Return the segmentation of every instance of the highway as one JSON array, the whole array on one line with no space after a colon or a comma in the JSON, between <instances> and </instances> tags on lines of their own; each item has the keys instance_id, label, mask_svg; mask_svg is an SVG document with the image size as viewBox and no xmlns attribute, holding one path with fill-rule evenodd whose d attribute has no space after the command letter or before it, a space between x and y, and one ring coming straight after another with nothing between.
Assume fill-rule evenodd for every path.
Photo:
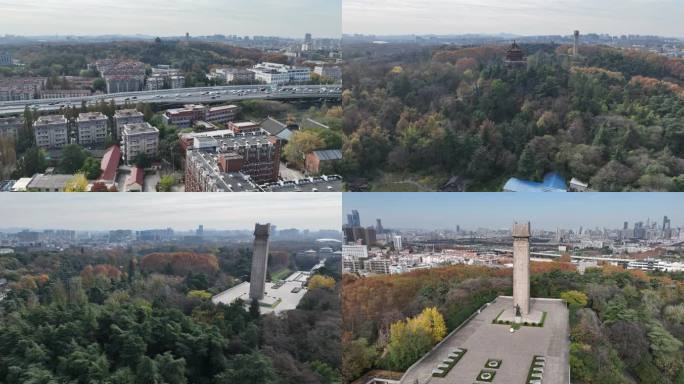
<instances>
[{"instance_id":1,"label":"highway","mask_svg":"<svg viewBox=\"0 0 684 384\"><path fill-rule=\"evenodd\" d=\"M221 86L186 88L106 94L81 97L54 99L40 99L0 102L0 115L20 114L28 106L42 112L56 111L69 105L80 107L83 101L88 105L93 105L99 101L103 100L108 102L112 100L119 106L126 104L135 104L139 102L158 104L216 103L234 102L253 99L293 100L300 99L338 99L341 95L341 84L332 85L288 85L284 86L258 85Z\"/></svg>"}]
</instances>

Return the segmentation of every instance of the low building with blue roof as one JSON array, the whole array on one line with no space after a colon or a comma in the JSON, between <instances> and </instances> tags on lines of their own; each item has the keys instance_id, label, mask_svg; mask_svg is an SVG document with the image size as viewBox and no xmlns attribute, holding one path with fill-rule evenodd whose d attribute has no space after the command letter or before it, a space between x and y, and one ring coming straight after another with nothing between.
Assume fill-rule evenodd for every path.
<instances>
[{"instance_id":1,"label":"low building with blue roof","mask_svg":"<svg viewBox=\"0 0 684 384\"><path fill-rule=\"evenodd\" d=\"M565 179L557 172L550 172L545 175L542 182L537 182L528 180L524 180L516 178L510 178L505 184L503 188L503 192L567 192L568 187Z\"/></svg>"}]
</instances>

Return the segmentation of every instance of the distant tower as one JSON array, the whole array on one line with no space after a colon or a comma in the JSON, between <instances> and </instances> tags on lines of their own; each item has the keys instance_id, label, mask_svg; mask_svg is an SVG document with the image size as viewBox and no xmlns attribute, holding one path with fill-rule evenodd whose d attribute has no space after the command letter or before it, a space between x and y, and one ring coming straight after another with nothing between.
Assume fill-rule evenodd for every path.
<instances>
[{"instance_id":1,"label":"distant tower","mask_svg":"<svg viewBox=\"0 0 684 384\"><path fill-rule=\"evenodd\" d=\"M254 239L254 245L251 272L250 285L250 291L249 295L250 299L262 300L264 296L267 268L269 244L269 240L270 224L262 224L255 224Z\"/></svg>"},{"instance_id":2,"label":"distant tower","mask_svg":"<svg viewBox=\"0 0 684 384\"><path fill-rule=\"evenodd\" d=\"M186 32L185 38L186 36L186 41L189 42L190 38L189 32Z\"/></svg>"},{"instance_id":3,"label":"distant tower","mask_svg":"<svg viewBox=\"0 0 684 384\"><path fill-rule=\"evenodd\" d=\"M580 34L579 30L575 30L574 33L573 55L575 57L579 56L578 55L578 50L579 38Z\"/></svg>"},{"instance_id":4,"label":"distant tower","mask_svg":"<svg viewBox=\"0 0 684 384\"><path fill-rule=\"evenodd\" d=\"M196 233L197 236L203 236L203 225L199 225L197 230Z\"/></svg>"},{"instance_id":5,"label":"distant tower","mask_svg":"<svg viewBox=\"0 0 684 384\"><path fill-rule=\"evenodd\" d=\"M382 234L384 231L384 229L381 222L381 219L377 218L379 219L376 219L376 231L378 234Z\"/></svg>"},{"instance_id":6,"label":"distant tower","mask_svg":"<svg viewBox=\"0 0 684 384\"><path fill-rule=\"evenodd\" d=\"M530 222L520 224L515 223L512 230L513 240L513 291L514 307L519 308L522 316L529 315L530 287L530 282L529 278L530 268L529 264L530 254L530 247L529 243L530 233Z\"/></svg>"}]
</instances>

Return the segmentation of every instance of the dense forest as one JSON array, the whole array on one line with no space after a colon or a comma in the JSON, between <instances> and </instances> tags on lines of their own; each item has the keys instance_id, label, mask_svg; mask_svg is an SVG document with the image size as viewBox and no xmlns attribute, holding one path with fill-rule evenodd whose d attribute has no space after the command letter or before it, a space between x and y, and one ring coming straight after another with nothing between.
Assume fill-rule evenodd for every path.
<instances>
[{"instance_id":1,"label":"dense forest","mask_svg":"<svg viewBox=\"0 0 684 384\"><path fill-rule=\"evenodd\" d=\"M678 384L684 381L684 275L660 275L607 266L587 270L586 274L578 274L570 263L536 263L532 262L531 296L537 297L564 298L571 308L570 320L571 332L570 361L573 382L587 384L649 383ZM360 278L344 275L342 306L343 314L343 378L348 383L374 368L402 372L429 350L446 332L436 333L438 327L410 326L429 314L443 323L450 332L485 303L502 294L511 295L511 270L462 265L413 272L401 275Z\"/></svg>"},{"instance_id":2,"label":"dense forest","mask_svg":"<svg viewBox=\"0 0 684 384\"><path fill-rule=\"evenodd\" d=\"M506 46L493 46L455 48L389 44L385 46L345 46L346 65L343 83L344 131L348 136L345 145L345 172L353 190L441 190L449 179L451 190L500 191L507 178L516 177L540 181L545 173L555 170L568 179L573 177L588 183L591 189L603 191L683 191L684 185L684 61L661 56L597 46L581 46L579 58L568 55L569 46L545 45L521 45L527 56L527 66L509 67L505 63Z\"/></svg>"},{"instance_id":3,"label":"dense forest","mask_svg":"<svg viewBox=\"0 0 684 384\"><path fill-rule=\"evenodd\" d=\"M210 300L212 295L237 283L249 270L251 250L245 248L223 247L215 249L178 249L172 248L142 252L132 249L99 250L71 248L63 252L19 252L0 256L0 277L8 279L11 291L0 303L0 382L11 384L104 383L116 384L185 383L212 384L236 382L257 384L334 383L339 381L340 351L340 316L338 290L339 262L328 263L314 278L298 309L279 315L260 315L260 308L253 302L247 310L243 304L213 305ZM271 254L277 268L310 262L306 260L294 260L294 253L278 251Z\"/></svg>"}]
</instances>

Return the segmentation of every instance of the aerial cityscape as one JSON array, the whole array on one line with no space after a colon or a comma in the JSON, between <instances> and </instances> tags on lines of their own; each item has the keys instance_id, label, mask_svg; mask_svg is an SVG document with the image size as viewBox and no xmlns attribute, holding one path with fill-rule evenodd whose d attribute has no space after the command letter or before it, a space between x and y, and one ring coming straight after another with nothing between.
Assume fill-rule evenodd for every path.
<instances>
[{"instance_id":1,"label":"aerial cityscape","mask_svg":"<svg viewBox=\"0 0 684 384\"><path fill-rule=\"evenodd\" d=\"M187 194L179 206L174 198L116 198L104 203L100 198L70 199L67 194L30 194L21 219L13 220L14 193L0 198L0 313L0 381L8 383L50 382L153 383L229 382L268 383L329 383L338 381L340 360L340 317L337 281L340 277L341 232L333 227L339 222L339 198L332 194L309 196L301 193L288 200L288 208L276 212L258 207L279 202L251 194L236 202ZM52 221L50 211L41 209L50 201L73 213ZM311 200L317 200L315 217L296 213L309 208ZM218 218L187 213L209 208ZM155 217L165 219L166 227L161 227ZM118 211L109 211L100 207L108 206ZM125 218L145 214L134 220ZM249 294L240 293L245 286Z\"/></svg>"},{"instance_id":2,"label":"aerial cityscape","mask_svg":"<svg viewBox=\"0 0 684 384\"><path fill-rule=\"evenodd\" d=\"M299 0L297 5L263 5L259 18L269 23L236 21L244 34L219 34L227 26L216 23L214 33L194 36L189 30L174 34L131 34L127 23L157 24L159 20L143 14L111 25L116 31L98 31L84 18L74 25L64 26L64 30L83 29L72 34L18 34L24 23L33 24L63 9L37 5L30 13L27 4L16 2L7 11L15 17L10 24L3 23L0 39L0 148L0 191L76 192L97 191L144 192L160 191L223 192L343 191L343 183L338 171L343 137L341 130L341 20L339 4ZM188 17L182 10L190 4L180 4L158 15L169 24L186 24ZM241 0L236 13L251 14L256 7ZM212 3L192 8L194 15L211 12ZM309 7L286 22L280 15L291 14L295 7ZM294 35L296 20L313 28ZM129 4L132 9L147 9L149 5ZM119 8L124 4L102 4L104 8ZM89 4L73 4L92 12ZM319 22L308 22L313 14ZM282 35L270 35L276 30Z\"/></svg>"},{"instance_id":3,"label":"aerial cityscape","mask_svg":"<svg viewBox=\"0 0 684 384\"><path fill-rule=\"evenodd\" d=\"M624 382L631 378L649 384L654 371L675 383L684 371L682 350L684 338L681 311L684 288L684 222L683 197L678 194L639 193L621 198L612 193L562 194L519 194L349 193L343 195L344 220L342 253L343 375L348 382L381 383L442 383L519 382L523 383ZM667 353L658 350L660 343L668 344ZM607 225L618 217L623 219L611 226Z\"/></svg>"},{"instance_id":4,"label":"aerial cityscape","mask_svg":"<svg viewBox=\"0 0 684 384\"><path fill-rule=\"evenodd\" d=\"M0 193L0 248L0 384L684 384L684 8L681 0L141 0L0 0Z\"/></svg>"}]
</instances>

